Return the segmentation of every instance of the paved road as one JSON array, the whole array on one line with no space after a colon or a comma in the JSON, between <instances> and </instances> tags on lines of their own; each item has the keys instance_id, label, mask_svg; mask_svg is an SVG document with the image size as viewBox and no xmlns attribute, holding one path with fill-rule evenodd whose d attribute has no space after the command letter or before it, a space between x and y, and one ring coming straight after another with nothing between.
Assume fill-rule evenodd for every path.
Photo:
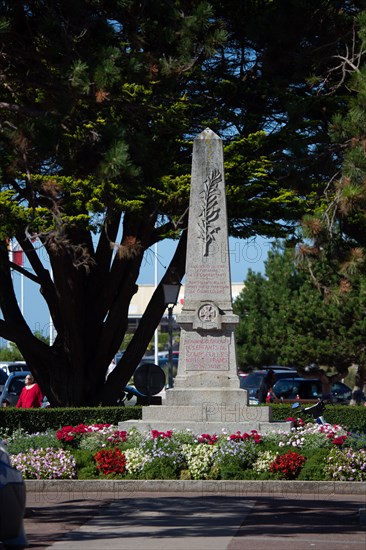
<instances>
[{"instance_id":1,"label":"paved road","mask_svg":"<svg viewBox=\"0 0 366 550\"><path fill-rule=\"evenodd\" d=\"M30 550L120 550L125 548L139 550L294 550L314 549L319 550L366 550L366 493L357 495L285 494L260 495L256 494L227 494L213 495L201 493L183 493L171 492L157 493L145 492L120 494L104 492L92 493L28 492L25 525Z\"/></svg>"}]
</instances>

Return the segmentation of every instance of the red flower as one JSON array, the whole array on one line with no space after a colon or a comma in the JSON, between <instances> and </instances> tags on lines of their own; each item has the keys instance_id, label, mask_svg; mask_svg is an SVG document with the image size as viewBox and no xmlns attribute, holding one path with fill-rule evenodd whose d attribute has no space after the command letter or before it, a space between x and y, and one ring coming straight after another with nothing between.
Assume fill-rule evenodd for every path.
<instances>
[{"instance_id":1,"label":"red flower","mask_svg":"<svg viewBox=\"0 0 366 550\"><path fill-rule=\"evenodd\" d=\"M165 432L161 432L157 430L153 430L152 429L151 434L154 440L160 437L163 439L167 438L171 438L173 434L173 430L169 430Z\"/></svg>"},{"instance_id":2,"label":"red flower","mask_svg":"<svg viewBox=\"0 0 366 550\"><path fill-rule=\"evenodd\" d=\"M216 443L218 440L218 436L215 434L212 435L208 434L203 434L198 438L199 443L212 445Z\"/></svg>"},{"instance_id":3,"label":"red flower","mask_svg":"<svg viewBox=\"0 0 366 550\"><path fill-rule=\"evenodd\" d=\"M95 424L92 426L88 426L84 424L80 424L76 426L65 426L58 430L56 434L57 439L63 441L67 442L74 441L75 436L90 432L97 430L101 430L106 427L110 427L110 424Z\"/></svg>"},{"instance_id":4,"label":"red flower","mask_svg":"<svg viewBox=\"0 0 366 550\"><path fill-rule=\"evenodd\" d=\"M115 474L124 474L126 467L126 458L118 448L113 448L115 449L109 450L103 449L94 454L94 459L97 463L96 466L97 470L102 471L104 475Z\"/></svg>"},{"instance_id":5,"label":"red flower","mask_svg":"<svg viewBox=\"0 0 366 550\"><path fill-rule=\"evenodd\" d=\"M242 433L239 431L229 436L229 439L235 441L240 441L252 439L255 443L260 443L262 440L260 434L255 430L251 430L250 434L246 433Z\"/></svg>"},{"instance_id":6,"label":"red flower","mask_svg":"<svg viewBox=\"0 0 366 550\"><path fill-rule=\"evenodd\" d=\"M344 435L343 436L339 436L334 438L332 441L333 444L337 446L342 446L346 440L348 436Z\"/></svg>"},{"instance_id":7,"label":"red flower","mask_svg":"<svg viewBox=\"0 0 366 550\"><path fill-rule=\"evenodd\" d=\"M288 479L295 479L299 474L306 460L305 457L298 453L290 451L290 452L284 454L279 456L274 460L270 466L270 472L275 473L280 473L283 478Z\"/></svg>"}]
</instances>

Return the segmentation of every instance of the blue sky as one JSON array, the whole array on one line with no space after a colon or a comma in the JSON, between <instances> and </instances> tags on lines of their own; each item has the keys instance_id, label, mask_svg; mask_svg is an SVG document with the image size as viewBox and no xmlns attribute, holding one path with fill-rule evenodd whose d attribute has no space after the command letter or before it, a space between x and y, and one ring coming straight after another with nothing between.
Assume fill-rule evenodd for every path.
<instances>
[{"instance_id":1,"label":"blue sky","mask_svg":"<svg viewBox=\"0 0 366 550\"><path fill-rule=\"evenodd\" d=\"M271 246L270 241L258 237L250 240L229 239L229 251L231 271L231 278L233 283L240 283L245 280L249 268L256 272L264 272L264 262ZM48 311L42 298L39 293L38 287L24 278L23 281L23 293L21 287L21 278L19 274L14 271L13 276L14 284L18 299L19 305L23 304L24 315L30 327L33 332L38 331L47 336L49 335L50 323ZM176 247L176 242L172 241L168 241L158 244L157 265L156 269L155 263L155 247L151 248L145 255L142 266L138 283L143 284L155 284L155 273L157 268L157 279L159 282L164 273L166 266L168 265ZM0 345L4 343L0 340Z\"/></svg>"},{"instance_id":2,"label":"blue sky","mask_svg":"<svg viewBox=\"0 0 366 550\"><path fill-rule=\"evenodd\" d=\"M229 252L232 282L243 282L246 277L247 272L250 267L254 271L263 272L263 262L267 257L268 252L271 246L270 241L257 237L258 238L245 240L229 238ZM160 280L176 248L176 242L170 240L158 245L157 264L158 262L158 280ZM154 248L151 248L145 256L142 266L139 281L142 284L154 284L155 260Z\"/></svg>"}]
</instances>

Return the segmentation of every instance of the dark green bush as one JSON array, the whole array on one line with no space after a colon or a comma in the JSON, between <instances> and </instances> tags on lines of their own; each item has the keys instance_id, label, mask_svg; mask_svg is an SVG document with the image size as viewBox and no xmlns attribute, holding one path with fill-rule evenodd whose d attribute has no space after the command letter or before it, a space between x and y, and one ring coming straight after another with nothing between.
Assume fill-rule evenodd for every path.
<instances>
[{"instance_id":1,"label":"dark green bush","mask_svg":"<svg viewBox=\"0 0 366 550\"><path fill-rule=\"evenodd\" d=\"M220 475L221 479L230 480L230 479L234 480L247 479L247 470L243 469L241 462L239 461L237 457L232 457L230 460L220 464Z\"/></svg>"}]
</instances>

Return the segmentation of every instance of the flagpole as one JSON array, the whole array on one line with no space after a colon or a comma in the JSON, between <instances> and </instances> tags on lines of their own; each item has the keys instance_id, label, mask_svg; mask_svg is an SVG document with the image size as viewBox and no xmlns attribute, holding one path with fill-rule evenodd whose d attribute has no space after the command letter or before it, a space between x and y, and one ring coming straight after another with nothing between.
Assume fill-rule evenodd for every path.
<instances>
[{"instance_id":1,"label":"flagpole","mask_svg":"<svg viewBox=\"0 0 366 550\"><path fill-rule=\"evenodd\" d=\"M21 296L21 313L24 318L24 276L22 272L20 275Z\"/></svg>"},{"instance_id":2,"label":"flagpole","mask_svg":"<svg viewBox=\"0 0 366 550\"><path fill-rule=\"evenodd\" d=\"M154 245L154 281L155 290L156 290L158 282L158 244L157 241ZM157 366L158 364L158 326L155 330L154 337L154 361Z\"/></svg>"}]
</instances>

